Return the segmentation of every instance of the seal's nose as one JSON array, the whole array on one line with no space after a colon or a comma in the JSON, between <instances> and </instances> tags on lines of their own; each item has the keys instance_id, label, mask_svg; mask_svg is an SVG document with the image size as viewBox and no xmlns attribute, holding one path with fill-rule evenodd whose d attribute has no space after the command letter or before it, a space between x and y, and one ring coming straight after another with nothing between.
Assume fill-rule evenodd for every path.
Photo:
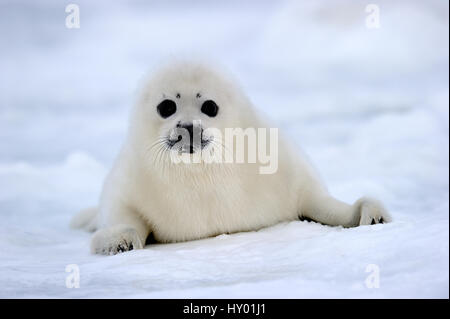
<instances>
[{"instance_id":1,"label":"seal's nose","mask_svg":"<svg viewBox=\"0 0 450 319\"><path fill-rule=\"evenodd\" d=\"M190 138L191 142L193 140L194 132L194 127L192 123L178 123L176 127L186 129L189 133Z\"/></svg>"},{"instance_id":2,"label":"seal's nose","mask_svg":"<svg viewBox=\"0 0 450 319\"><path fill-rule=\"evenodd\" d=\"M193 123L183 123L179 122L178 124L177 122L176 128L181 128L186 130L189 134L189 151L191 154L194 153L194 149L198 149L201 145L203 129L200 125L195 125L195 127ZM181 140L181 136L179 136L178 140ZM195 135L195 140L194 138ZM197 144L199 145L194 145Z\"/></svg>"}]
</instances>

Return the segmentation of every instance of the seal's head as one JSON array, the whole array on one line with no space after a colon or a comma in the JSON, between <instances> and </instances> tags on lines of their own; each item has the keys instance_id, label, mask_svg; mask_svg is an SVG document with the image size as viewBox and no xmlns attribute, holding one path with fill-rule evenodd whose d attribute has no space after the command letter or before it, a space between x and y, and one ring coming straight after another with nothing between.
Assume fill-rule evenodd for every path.
<instances>
[{"instance_id":1,"label":"seal's head","mask_svg":"<svg viewBox=\"0 0 450 319\"><path fill-rule=\"evenodd\" d=\"M144 87L139 103L137 103L130 127L137 147L146 150L144 156L148 157L168 160L173 157L165 155L172 154L197 154L201 152L210 152L219 147L223 147L220 137L226 127L243 127L245 123L248 101L239 88L229 78L202 64L194 63L177 63L165 67L156 73Z\"/></svg>"}]
</instances>

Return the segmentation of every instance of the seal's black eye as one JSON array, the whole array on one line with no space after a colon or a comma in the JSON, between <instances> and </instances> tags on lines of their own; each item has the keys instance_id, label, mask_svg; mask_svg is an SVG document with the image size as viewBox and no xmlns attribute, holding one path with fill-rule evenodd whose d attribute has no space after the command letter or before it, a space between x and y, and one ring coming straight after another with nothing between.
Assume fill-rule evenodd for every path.
<instances>
[{"instance_id":1,"label":"seal's black eye","mask_svg":"<svg viewBox=\"0 0 450 319\"><path fill-rule=\"evenodd\" d=\"M162 118L166 118L172 115L176 112L176 104L174 101L167 99L165 100L164 100L157 106L157 110L160 115Z\"/></svg>"},{"instance_id":2,"label":"seal's black eye","mask_svg":"<svg viewBox=\"0 0 450 319\"><path fill-rule=\"evenodd\" d=\"M204 102L201 108L201 112L209 116L210 117L215 117L217 114L219 109L217 105L214 101L210 100L208 100Z\"/></svg>"}]
</instances>

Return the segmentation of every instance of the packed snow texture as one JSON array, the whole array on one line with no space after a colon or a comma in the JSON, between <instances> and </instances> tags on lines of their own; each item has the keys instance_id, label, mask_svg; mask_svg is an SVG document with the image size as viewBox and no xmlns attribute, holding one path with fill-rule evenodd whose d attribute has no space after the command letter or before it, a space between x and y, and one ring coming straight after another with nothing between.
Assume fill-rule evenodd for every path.
<instances>
[{"instance_id":1,"label":"packed snow texture","mask_svg":"<svg viewBox=\"0 0 450 319\"><path fill-rule=\"evenodd\" d=\"M1 1L0 6L0 284L0 297L63 297L290 298L317 297L334 298L449 297L449 184L448 1L379 1L380 28L367 28L366 1L199 1L134 1L122 2L76 1L80 9L80 29L65 28L65 3L56 1ZM295 146L304 150L318 169L333 195L350 203L366 194L381 199L394 217L393 223L348 229L324 226L313 222L296 221L253 232L227 235L186 243L149 245L143 250L129 252L110 257L91 255L89 251L90 234L68 228L69 220L79 210L97 203L103 180L125 136L128 111L136 99L137 89L148 72L167 60L182 57L205 59L229 69L258 109L272 119L274 127L280 127ZM80 272L80 288L66 288L67 276L75 274L66 265L77 264ZM379 272L379 289L371 281Z\"/></svg>"}]
</instances>

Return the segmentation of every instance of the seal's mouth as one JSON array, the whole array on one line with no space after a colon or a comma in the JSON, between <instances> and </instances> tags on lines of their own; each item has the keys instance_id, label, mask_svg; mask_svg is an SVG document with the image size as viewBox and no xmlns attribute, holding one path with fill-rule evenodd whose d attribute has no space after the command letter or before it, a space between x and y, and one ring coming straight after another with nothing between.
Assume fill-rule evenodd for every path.
<instances>
[{"instance_id":1,"label":"seal's mouth","mask_svg":"<svg viewBox=\"0 0 450 319\"><path fill-rule=\"evenodd\" d=\"M195 122L193 123L184 123L178 122L176 126L170 133L167 137L166 143L169 149L176 151L181 154L182 153L188 153L193 154L204 149L212 141L213 137L205 137L204 131L201 125Z\"/></svg>"},{"instance_id":2,"label":"seal's mouth","mask_svg":"<svg viewBox=\"0 0 450 319\"><path fill-rule=\"evenodd\" d=\"M192 138L188 141L183 141L181 136L180 136L175 140L169 138L167 139L166 144L167 145L169 149L176 151L180 153L188 153L193 154L199 151L204 149L206 147L211 143L213 139L212 138L204 139L203 136L199 142L193 142Z\"/></svg>"}]
</instances>

